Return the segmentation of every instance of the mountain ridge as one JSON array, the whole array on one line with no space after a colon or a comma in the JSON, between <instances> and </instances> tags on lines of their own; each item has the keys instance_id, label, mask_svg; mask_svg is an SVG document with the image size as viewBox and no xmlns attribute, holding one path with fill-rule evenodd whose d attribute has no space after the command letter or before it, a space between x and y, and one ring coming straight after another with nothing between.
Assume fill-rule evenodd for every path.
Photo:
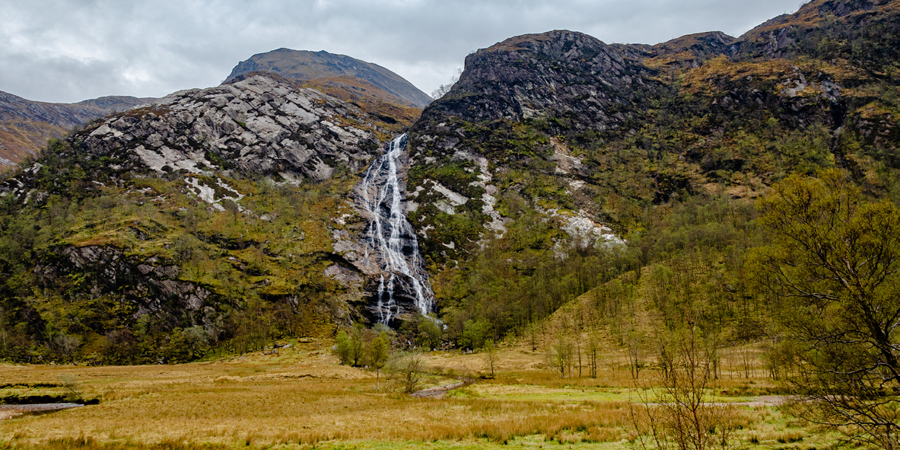
<instances>
[{"instance_id":1,"label":"mountain ridge","mask_svg":"<svg viewBox=\"0 0 900 450\"><path fill-rule=\"evenodd\" d=\"M896 198L893 186L900 169L895 154L900 138L896 48L900 48L896 28L900 1L842 2L818 0L805 4L797 13L765 23L737 39L717 32L688 35L656 46L608 44L582 33L560 30L511 38L469 55L459 82L426 109L410 131L409 196L415 204L410 214L434 280L438 301L448 312L445 322L459 337L468 323L488 316L493 329L512 333L536 313L521 306L548 295L531 289L525 280L517 293L501 275L551 282L538 274L555 269L536 255L565 255L565 249L584 243L605 249L617 241L610 234L625 238L641 262L677 251L680 245L647 229L658 211L669 211L688 202L722 203L739 210L768 191L770 185L792 173L813 174L822 168L843 167L870 195ZM479 282L492 276L497 275L492 289Z\"/></svg>"}]
</instances>

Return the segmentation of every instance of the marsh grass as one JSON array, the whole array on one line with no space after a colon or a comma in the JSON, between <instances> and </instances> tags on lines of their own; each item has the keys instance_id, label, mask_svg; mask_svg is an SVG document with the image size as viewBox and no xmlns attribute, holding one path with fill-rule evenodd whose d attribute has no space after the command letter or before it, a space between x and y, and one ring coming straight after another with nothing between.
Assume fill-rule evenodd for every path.
<instances>
[{"instance_id":1,"label":"marsh grass","mask_svg":"<svg viewBox=\"0 0 900 450\"><path fill-rule=\"evenodd\" d=\"M70 450L132 450L136 449L157 450L224 450L232 447L217 444L182 442L169 440L157 443L111 442L102 442L90 437L79 436L75 438L62 438L52 439L36 444L10 443L0 443L0 449Z\"/></svg>"},{"instance_id":2,"label":"marsh grass","mask_svg":"<svg viewBox=\"0 0 900 450\"><path fill-rule=\"evenodd\" d=\"M55 386L30 390L57 390L61 374L76 377L84 397L100 398L101 404L39 416L28 416L0 422L0 449L199 449L242 448L266 449L337 448L428 448L536 448L559 443L574 448L632 449L639 434L647 432L646 424L634 423L628 407L637 400L622 368L601 371L596 378L559 379L546 370L529 368L541 361L544 355L515 348L502 349L495 379L479 379L476 364L483 364L482 356L440 352L424 355L427 370L421 387L444 385L466 377L473 383L440 399L417 398L398 392L376 390L373 372L339 365L336 358L319 349L327 344L307 344L279 355L250 354L218 361L169 366L89 367L61 366L0 366L0 379L5 385ZM773 407L735 407L736 440L741 448L778 448L796 446L826 448L835 438L826 430L816 430ZM711 397L717 401L740 400L759 393L769 393L771 386L765 379L726 379Z\"/></svg>"}]
</instances>

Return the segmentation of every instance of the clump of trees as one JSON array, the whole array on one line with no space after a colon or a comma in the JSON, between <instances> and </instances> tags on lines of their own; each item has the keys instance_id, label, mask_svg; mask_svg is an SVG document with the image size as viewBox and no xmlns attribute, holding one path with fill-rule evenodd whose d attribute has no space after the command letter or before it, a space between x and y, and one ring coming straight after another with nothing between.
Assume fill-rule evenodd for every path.
<instances>
[{"instance_id":1,"label":"clump of trees","mask_svg":"<svg viewBox=\"0 0 900 450\"><path fill-rule=\"evenodd\" d=\"M376 372L376 389L381 389L380 378L382 371L386 371L390 378L399 389L407 393L413 393L421 382L425 369L425 365L419 352L415 349L395 351L391 336L395 332L380 324L368 329L358 323L348 330L341 330L337 333L333 351L342 364L357 367L365 367Z\"/></svg>"},{"instance_id":2,"label":"clump of trees","mask_svg":"<svg viewBox=\"0 0 900 450\"><path fill-rule=\"evenodd\" d=\"M388 359L391 343L387 328L383 326L368 329L357 322L349 331L342 329L336 334L334 352L342 364L355 367L370 366L382 368Z\"/></svg>"}]
</instances>

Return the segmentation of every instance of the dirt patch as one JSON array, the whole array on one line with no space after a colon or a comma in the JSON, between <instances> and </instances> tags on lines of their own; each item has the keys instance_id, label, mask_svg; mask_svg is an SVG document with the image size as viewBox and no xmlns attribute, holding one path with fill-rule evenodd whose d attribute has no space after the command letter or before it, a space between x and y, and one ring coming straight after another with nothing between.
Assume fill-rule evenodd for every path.
<instances>
[{"instance_id":1,"label":"dirt patch","mask_svg":"<svg viewBox=\"0 0 900 450\"><path fill-rule=\"evenodd\" d=\"M0 405L0 419L8 419L20 416L26 414L40 414L74 408L82 407L85 405L70 403L49 403L45 404L13 405Z\"/></svg>"},{"instance_id":2,"label":"dirt patch","mask_svg":"<svg viewBox=\"0 0 900 450\"><path fill-rule=\"evenodd\" d=\"M410 394L415 397L428 398L433 398L438 399L443 398L446 393L451 390L459 388L465 385L464 381L452 384L434 387L418 391Z\"/></svg>"}]
</instances>

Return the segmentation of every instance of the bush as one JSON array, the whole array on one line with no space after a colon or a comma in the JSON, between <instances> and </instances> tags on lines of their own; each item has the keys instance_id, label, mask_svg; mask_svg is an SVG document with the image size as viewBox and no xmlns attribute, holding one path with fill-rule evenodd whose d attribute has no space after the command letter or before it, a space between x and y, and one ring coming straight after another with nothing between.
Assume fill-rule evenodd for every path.
<instances>
[{"instance_id":1,"label":"bush","mask_svg":"<svg viewBox=\"0 0 900 450\"><path fill-rule=\"evenodd\" d=\"M342 364L350 365L351 359L350 355L351 349L350 339L346 331L340 330L337 335L335 341L335 346L332 352L338 357Z\"/></svg>"},{"instance_id":2,"label":"bush","mask_svg":"<svg viewBox=\"0 0 900 450\"><path fill-rule=\"evenodd\" d=\"M170 333L168 342L161 351L162 358L168 363L182 363L192 361L203 356L208 349L208 345L205 330L199 326L195 326L186 329L176 328Z\"/></svg>"},{"instance_id":3,"label":"bush","mask_svg":"<svg viewBox=\"0 0 900 450\"><path fill-rule=\"evenodd\" d=\"M424 316L419 320L418 333L418 341L421 346L425 348L432 349L438 348L440 346L442 338L442 331L439 326L435 323L433 319Z\"/></svg>"},{"instance_id":4,"label":"bush","mask_svg":"<svg viewBox=\"0 0 900 450\"><path fill-rule=\"evenodd\" d=\"M392 379L404 393L411 393L415 391L421 382L425 366L420 354L416 352L401 352L393 354L386 368Z\"/></svg>"},{"instance_id":5,"label":"bush","mask_svg":"<svg viewBox=\"0 0 900 450\"><path fill-rule=\"evenodd\" d=\"M475 350L483 347L485 340L489 335L491 326L489 322L484 319L474 320L470 319L465 322L463 332L459 344L461 347Z\"/></svg>"}]
</instances>

